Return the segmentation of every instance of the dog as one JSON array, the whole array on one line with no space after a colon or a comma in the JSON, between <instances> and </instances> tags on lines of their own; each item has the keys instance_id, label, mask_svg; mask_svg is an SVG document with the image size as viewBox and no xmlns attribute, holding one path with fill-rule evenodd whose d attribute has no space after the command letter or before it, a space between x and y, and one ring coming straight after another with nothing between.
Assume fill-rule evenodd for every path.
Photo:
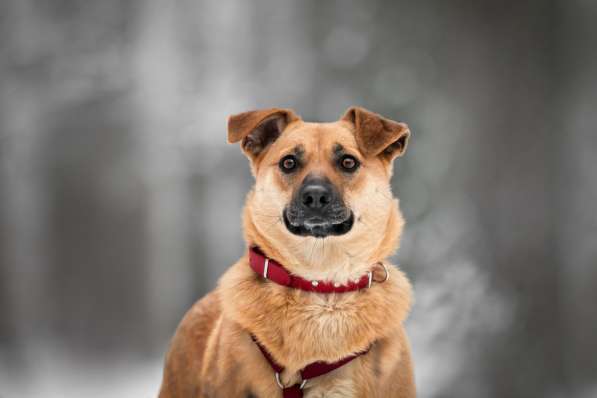
<instances>
[{"instance_id":1,"label":"dog","mask_svg":"<svg viewBox=\"0 0 597 398\"><path fill-rule=\"evenodd\" d=\"M177 329L166 357L159 398L240 397L246 398L295 397L415 397L416 393L409 344L403 325L411 306L411 286L405 275L386 260L397 249L405 221L390 187L394 159L404 154L411 134L408 126L359 107L352 107L335 123L307 123L291 110L279 108L251 111L231 116L228 120L228 142L239 143L248 160L256 182L247 197L243 213L244 235L248 248L244 256L224 273L216 289L197 302L186 314Z\"/></svg>"}]
</instances>

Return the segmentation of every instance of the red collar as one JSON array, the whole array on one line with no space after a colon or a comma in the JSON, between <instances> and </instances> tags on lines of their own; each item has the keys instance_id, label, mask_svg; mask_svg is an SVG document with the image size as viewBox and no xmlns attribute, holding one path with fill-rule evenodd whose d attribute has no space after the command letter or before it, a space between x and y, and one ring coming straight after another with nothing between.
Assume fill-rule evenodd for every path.
<instances>
[{"instance_id":1,"label":"red collar","mask_svg":"<svg viewBox=\"0 0 597 398\"><path fill-rule=\"evenodd\" d=\"M249 263L252 269L258 274L278 284L289 287L311 292L324 293L340 293L349 292L371 287L373 282L385 282L389 277L389 273L386 267L383 263L377 263L375 267L381 266L386 275L380 280L374 279L374 274L375 268L364 275L357 281L350 281L346 284L342 285L328 281L323 281L315 280L311 281L289 273L284 267L274 260L267 258L256 246L249 249Z\"/></svg>"},{"instance_id":2,"label":"red collar","mask_svg":"<svg viewBox=\"0 0 597 398\"><path fill-rule=\"evenodd\" d=\"M284 371L284 367L277 363L263 345L252 335L251 336L274 371L276 383L282 390L283 398L300 398L304 396L302 391L308 380L328 373L348 363L359 356L366 354L369 350L369 348L365 350L348 356L333 363L329 363L321 361L314 362L301 369L300 371L302 382L285 388L280 379L280 374Z\"/></svg>"}]
</instances>

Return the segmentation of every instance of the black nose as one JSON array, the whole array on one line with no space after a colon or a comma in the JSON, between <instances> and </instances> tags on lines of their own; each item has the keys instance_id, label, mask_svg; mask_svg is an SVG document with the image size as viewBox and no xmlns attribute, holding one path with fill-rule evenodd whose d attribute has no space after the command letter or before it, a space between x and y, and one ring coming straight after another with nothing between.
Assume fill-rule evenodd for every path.
<instances>
[{"instance_id":1,"label":"black nose","mask_svg":"<svg viewBox=\"0 0 597 398\"><path fill-rule=\"evenodd\" d=\"M330 203L331 199L331 194L327 188L321 185L311 185L303 189L301 198L304 206L310 209L321 209Z\"/></svg>"},{"instance_id":2,"label":"black nose","mask_svg":"<svg viewBox=\"0 0 597 398\"><path fill-rule=\"evenodd\" d=\"M334 200L334 190L331 183L325 179L314 177L305 179L303 183L299 195L301 203L307 209L319 211L323 210Z\"/></svg>"}]
</instances>

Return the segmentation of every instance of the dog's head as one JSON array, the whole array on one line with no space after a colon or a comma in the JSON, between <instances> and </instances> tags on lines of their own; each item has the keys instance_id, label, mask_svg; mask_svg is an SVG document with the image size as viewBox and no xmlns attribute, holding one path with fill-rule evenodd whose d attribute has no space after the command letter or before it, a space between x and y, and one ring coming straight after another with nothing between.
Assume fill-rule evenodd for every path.
<instances>
[{"instance_id":1,"label":"dog's head","mask_svg":"<svg viewBox=\"0 0 597 398\"><path fill-rule=\"evenodd\" d=\"M286 109L271 109L246 112L230 117L228 123L228 142L241 142L242 149L249 159L257 183L248 197L245 212L245 229L251 244L264 239L278 251L298 261L305 261L305 249L312 250L320 241L322 247L328 246L328 250L341 249L350 257L350 250L359 250L358 257L371 255L384 241L388 233L396 235L389 245L395 247L400 234L403 222L389 185L393 160L405 152L410 134L406 124L393 121L361 108L355 107L349 109L339 121L331 123L311 123L302 121L293 111Z\"/></svg>"}]
</instances>

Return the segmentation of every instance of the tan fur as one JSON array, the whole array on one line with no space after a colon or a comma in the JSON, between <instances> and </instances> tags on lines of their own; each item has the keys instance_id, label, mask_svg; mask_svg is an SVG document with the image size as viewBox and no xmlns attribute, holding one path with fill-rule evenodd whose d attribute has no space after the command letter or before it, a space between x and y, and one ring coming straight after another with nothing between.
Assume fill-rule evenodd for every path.
<instances>
[{"instance_id":1,"label":"tan fur","mask_svg":"<svg viewBox=\"0 0 597 398\"><path fill-rule=\"evenodd\" d=\"M172 341L167 358L160 398L237 397L282 397L272 369L249 335L254 335L286 369L281 380L287 385L300 381L299 370L314 361L335 361L370 347L370 351L331 373L308 381L304 397L415 397L415 388L408 341L402 326L410 308L411 287L403 273L390 265L390 280L361 291L339 294L317 294L286 288L265 280L253 272L245 255L223 275L217 288L193 306L181 322ZM332 123L309 123L301 121L292 111L279 109L251 112L231 117L229 124L229 141L242 141L243 149L250 159L256 182L247 199L243 214L245 238L249 246L256 245L269 257L278 260L291 272L307 279L330 280L341 283L359 278L377 262L382 262L397 249L404 222L389 185L392 168L391 160L404 152L409 132L406 125L388 120L360 108L352 108L342 120ZM345 235L320 238L293 235L286 229L281 217L283 209L302 180L308 173L326 175L342 193L345 202L355 214L355 226ZM361 161L361 166L355 175L348 177L337 171L330 161L330 154L338 144ZM277 162L298 145L303 148L306 160L304 169L292 177L281 175ZM274 120L281 132L278 137L260 135L260 125ZM257 152L244 145L248 136L259 143Z\"/></svg>"}]
</instances>

